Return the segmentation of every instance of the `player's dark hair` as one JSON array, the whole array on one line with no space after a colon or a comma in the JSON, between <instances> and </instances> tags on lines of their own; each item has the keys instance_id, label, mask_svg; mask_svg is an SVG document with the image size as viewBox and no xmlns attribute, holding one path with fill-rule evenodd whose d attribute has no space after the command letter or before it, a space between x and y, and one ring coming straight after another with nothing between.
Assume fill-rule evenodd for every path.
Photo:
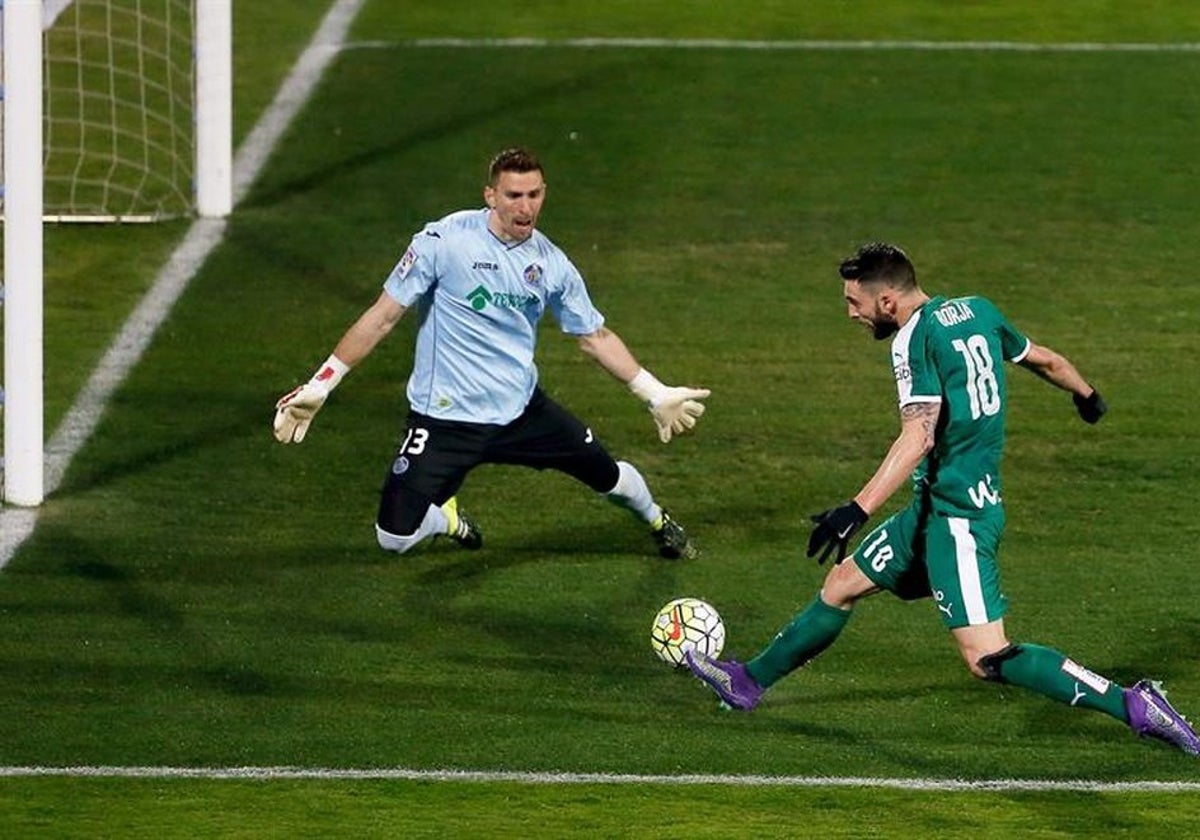
<instances>
[{"instance_id":1,"label":"player's dark hair","mask_svg":"<svg viewBox=\"0 0 1200 840\"><path fill-rule=\"evenodd\" d=\"M863 283L883 283L900 291L905 291L916 287L916 273L913 265L904 251L898 246L883 242L872 242L863 245L851 256L843 260L839 267L839 274L845 280L853 280Z\"/></svg>"},{"instance_id":2,"label":"player's dark hair","mask_svg":"<svg viewBox=\"0 0 1200 840\"><path fill-rule=\"evenodd\" d=\"M495 186L502 172L510 172L523 173L535 171L545 174L542 165L536 156L528 150L518 147L502 150L494 156L489 166L488 183Z\"/></svg>"}]
</instances>

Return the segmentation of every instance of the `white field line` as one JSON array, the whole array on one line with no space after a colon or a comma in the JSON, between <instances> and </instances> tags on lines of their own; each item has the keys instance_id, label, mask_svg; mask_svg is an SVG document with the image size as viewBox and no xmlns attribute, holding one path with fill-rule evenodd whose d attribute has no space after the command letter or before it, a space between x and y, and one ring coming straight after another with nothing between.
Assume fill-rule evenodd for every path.
<instances>
[{"instance_id":1,"label":"white field line","mask_svg":"<svg viewBox=\"0 0 1200 840\"><path fill-rule=\"evenodd\" d=\"M455 38L431 38L403 41L362 41L345 44L344 49L458 48L578 48L585 49L620 48L776 51L878 51L1088 53L1122 52L1159 53L1200 53L1200 42L1163 43L1120 43L1074 42L1046 43L999 41L862 40L757 40L711 39L613 38L578 38L556 39L526 38L465 39Z\"/></svg>"},{"instance_id":2,"label":"white field line","mask_svg":"<svg viewBox=\"0 0 1200 840\"><path fill-rule=\"evenodd\" d=\"M54 23L62 12L68 8L74 0L44 0L43 5L43 17L42 26L43 30L47 30L52 27Z\"/></svg>"},{"instance_id":3,"label":"white field line","mask_svg":"<svg viewBox=\"0 0 1200 840\"><path fill-rule=\"evenodd\" d=\"M344 46L347 32L366 0L335 0L314 37L297 61L269 106L239 149L233 163L233 198L235 206L243 198L282 136L302 106L306 103L330 62Z\"/></svg>"},{"instance_id":4,"label":"white field line","mask_svg":"<svg viewBox=\"0 0 1200 840\"><path fill-rule=\"evenodd\" d=\"M112 342L46 447L45 495L49 496L57 489L70 463L94 431L113 393L141 358L157 330L206 259L223 239L226 223L218 219L199 219L194 223L158 275L154 283ZM330 61L336 56L356 15L367 0L334 0L322 23L278 91L275 98L239 149L233 163L233 195L235 204L243 198L289 124L308 99ZM32 533L36 523L36 511L9 506L0 508L0 570L7 564Z\"/></svg>"},{"instance_id":5,"label":"white field line","mask_svg":"<svg viewBox=\"0 0 1200 840\"><path fill-rule=\"evenodd\" d=\"M0 778L31 777L170 779L233 780L302 780L325 781L398 780L546 785L640 785L685 786L708 785L750 787L839 788L880 788L904 790L945 792L966 791L1038 792L1042 791L1188 793L1200 792L1200 782L1141 781L1103 782L1086 780L889 778L871 777L791 776L716 774L662 775L591 773L447 770L430 770L399 768L360 769L280 767L224 767L78 766L72 767L0 767Z\"/></svg>"}]
</instances>

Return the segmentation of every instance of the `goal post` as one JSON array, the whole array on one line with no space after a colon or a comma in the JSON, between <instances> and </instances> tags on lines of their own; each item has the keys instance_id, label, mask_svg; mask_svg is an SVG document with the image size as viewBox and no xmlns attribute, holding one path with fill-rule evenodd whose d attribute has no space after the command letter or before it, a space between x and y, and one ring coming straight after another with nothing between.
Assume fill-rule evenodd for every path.
<instances>
[{"instance_id":1,"label":"goal post","mask_svg":"<svg viewBox=\"0 0 1200 840\"><path fill-rule=\"evenodd\" d=\"M42 71L41 48L42 0L3 0L3 56L4 132L3 136L4 212L4 405L4 499L7 503L30 506L42 503L44 496L43 367L42 313L43 263Z\"/></svg>"},{"instance_id":2,"label":"goal post","mask_svg":"<svg viewBox=\"0 0 1200 840\"><path fill-rule=\"evenodd\" d=\"M195 200L197 213L204 217L223 217L232 211L232 0L196 0L195 19L195 171Z\"/></svg>"},{"instance_id":3,"label":"goal post","mask_svg":"<svg viewBox=\"0 0 1200 840\"><path fill-rule=\"evenodd\" d=\"M3 502L36 507L53 488L46 488L43 400L43 221L132 222L187 216L223 217L232 210L232 0L0 0L3 75L3 283L0 287L4 358L0 405L3 415Z\"/></svg>"}]
</instances>

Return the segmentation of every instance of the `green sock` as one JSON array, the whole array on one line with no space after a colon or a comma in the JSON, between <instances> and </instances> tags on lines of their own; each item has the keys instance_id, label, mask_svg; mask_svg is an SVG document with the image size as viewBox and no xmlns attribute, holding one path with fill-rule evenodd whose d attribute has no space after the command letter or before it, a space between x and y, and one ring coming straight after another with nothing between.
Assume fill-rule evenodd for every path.
<instances>
[{"instance_id":1,"label":"green sock","mask_svg":"<svg viewBox=\"0 0 1200 840\"><path fill-rule=\"evenodd\" d=\"M1020 644L1017 653L1000 664L1000 673L1005 682L1022 687L1067 704L1103 712L1123 722L1128 722L1121 686L1089 671L1057 651L1034 644Z\"/></svg>"},{"instance_id":2,"label":"green sock","mask_svg":"<svg viewBox=\"0 0 1200 840\"><path fill-rule=\"evenodd\" d=\"M833 643L850 618L851 612L833 607L824 603L818 594L808 606L794 617L756 657L746 663L747 670L761 687L769 687L784 676L804 665Z\"/></svg>"}]
</instances>

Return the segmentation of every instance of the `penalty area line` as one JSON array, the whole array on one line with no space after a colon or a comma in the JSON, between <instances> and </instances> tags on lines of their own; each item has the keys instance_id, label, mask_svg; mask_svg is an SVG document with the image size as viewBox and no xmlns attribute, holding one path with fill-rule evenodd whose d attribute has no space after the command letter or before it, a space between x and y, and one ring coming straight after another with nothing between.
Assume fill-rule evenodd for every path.
<instances>
[{"instance_id":1,"label":"penalty area line","mask_svg":"<svg viewBox=\"0 0 1200 840\"><path fill-rule=\"evenodd\" d=\"M1200 782L1159 781L1149 780L1123 781L1011 779L962 779L712 774L663 775L645 774L449 770L396 768L365 768L239 767L67 766L10 766L0 768L0 778L29 778L48 777L71 778L238 780L271 781L295 780L310 781L407 781L528 784L535 785L630 785L825 788L875 788L929 792L1038 792L1051 791L1105 793L1147 792L1152 793L1200 793Z\"/></svg>"},{"instance_id":2,"label":"penalty area line","mask_svg":"<svg viewBox=\"0 0 1200 840\"><path fill-rule=\"evenodd\" d=\"M1054 42L895 40L769 40L702 38L639 38L595 37L555 39L516 37L512 38L428 38L403 41L365 40L344 44L343 50L364 49L482 48L669 49L692 50L796 51L881 51L1070 53L1200 53L1200 42Z\"/></svg>"}]
</instances>

